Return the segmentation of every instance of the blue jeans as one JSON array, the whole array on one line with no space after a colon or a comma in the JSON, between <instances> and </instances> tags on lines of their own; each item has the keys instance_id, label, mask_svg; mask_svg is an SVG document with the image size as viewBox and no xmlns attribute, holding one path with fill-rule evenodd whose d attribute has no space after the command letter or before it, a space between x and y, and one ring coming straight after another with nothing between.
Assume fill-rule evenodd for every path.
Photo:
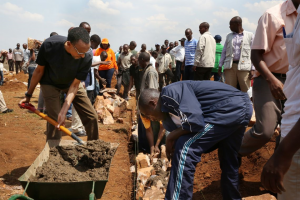
<instances>
[{"instance_id":1,"label":"blue jeans","mask_svg":"<svg viewBox=\"0 0 300 200\"><path fill-rule=\"evenodd\" d=\"M29 88L31 81L33 73L36 68L36 67L29 66L28 69L29 78L28 79L28 88Z\"/></svg>"},{"instance_id":2,"label":"blue jeans","mask_svg":"<svg viewBox=\"0 0 300 200\"><path fill-rule=\"evenodd\" d=\"M193 66L194 65L187 65L186 67L185 65L184 74L184 80L194 80L194 71L192 70Z\"/></svg>"},{"instance_id":3,"label":"blue jeans","mask_svg":"<svg viewBox=\"0 0 300 200\"><path fill-rule=\"evenodd\" d=\"M221 187L222 195L224 200L241 200L241 196L239 190L239 177L238 173L239 169L239 164L238 153L246 127L242 125L229 126L224 126L207 124L206 128L201 130L197 133L192 133L181 136L175 143L175 149L172 161L172 165L171 172L165 198L166 200L175 199L192 199L193 193L193 187L195 168L198 162L200 162L202 153L208 153L218 148L218 155L222 172L221 177Z\"/></svg>"},{"instance_id":4,"label":"blue jeans","mask_svg":"<svg viewBox=\"0 0 300 200\"><path fill-rule=\"evenodd\" d=\"M4 80L3 75L3 71L0 71L0 77L1 75L0 81L0 85L3 85L3 78Z\"/></svg>"},{"instance_id":5,"label":"blue jeans","mask_svg":"<svg viewBox=\"0 0 300 200\"><path fill-rule=\"evenodd\" d=\"M107 79L106 80L107 84L106 85L107 88L111 88L111 81L115 70L113 67L112 69L106 70L100 70L98 71L101 78ZM103 88L102 84L100 84L100 88Z\"/></svg>"}]
</instances>

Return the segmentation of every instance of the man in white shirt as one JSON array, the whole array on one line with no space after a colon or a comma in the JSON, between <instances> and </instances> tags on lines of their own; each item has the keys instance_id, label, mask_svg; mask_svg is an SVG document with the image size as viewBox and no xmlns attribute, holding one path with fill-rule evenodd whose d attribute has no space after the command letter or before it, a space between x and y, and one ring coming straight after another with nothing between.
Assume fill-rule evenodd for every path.
<instances>
[{"instance_id":1,"label":"man in white shirt","mask_svg":"<svg viewBox=\"0 0 300 200\"><path fill-rule=\"evenodd\" d=\"M23 58L22 69L26 75L27 72L28 74L28 66L27 68L28 61L30 57L30 52L27 48L27 44L25 42L23 45L24 56Z\"/></svg>"},{"instance_id":2,"label":"man in white shirt","mask_svg":"<svg viewBox=\"0 0 300 200\"><path fill-rule=\"evenodd\" d=\"M181 69L185 54L185 50L184 45L186 39L184 38L180 39L182 40L178 40L181 42L181 46L177 46L170 51L170 54L174 56L175 56L176 64L176 81L180 81L184 71Z\"/></svg>"},{"instance_id":3,"label":"man in white shirt","mask_svg":"<svg viewBox=\"0 0 300 200\"><path fill-rule=\"evenodd\" d=\"M215 62L216 44L215 40L209 31L209 29L210 25L206 22L202 22L199 27L199 31L201 35L198 42L195 55L193 71L195 71L194 78L194 80L201 80L199 81L206 80L210 80L211 74L211 72L214 67Z\"/></svg>"},{"instance_id":4,"label":"man in white shirt","mask_svg":"<svg viewBox=\"0 0 300 200\"><path fill-rule=\"evenodd\" d=\"M156 59L158 56L158 55L157 51L151 51L153 52L149 55L151 55L150 58L150 62L155 69L156 69L155 65L156 61Z\"/></svg>"}]
</instances>

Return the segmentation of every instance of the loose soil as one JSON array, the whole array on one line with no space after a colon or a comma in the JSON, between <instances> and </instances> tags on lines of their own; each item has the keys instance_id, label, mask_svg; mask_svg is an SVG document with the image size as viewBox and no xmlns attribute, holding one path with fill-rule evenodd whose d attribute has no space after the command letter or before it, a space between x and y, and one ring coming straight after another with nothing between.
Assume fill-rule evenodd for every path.
<instances>
[{"instance_id":1,"label":"loose soil","mask_svg":"<svg viewBox=\"0 0 300 200\"><path fill-rule=\"evenodd\" d=\"M17 179L26 171L40 153L45 146L46 138L44 133L46 129L46 122L34 114L19 108L17 104L24 95L27 87L23 84L8 83L8 85L0 86L0 90L2 91L8 107L15 111L6 115L0 114L0 200L7 200L11 195L23 192ZM130 172L130 167L134 161L134 153L130 150L132 145L129 141L132 119L135 105L134 98L130 102L133 111L128 111L123 124L104 125L99 123L99 138L105 142L116 143L120 144L111 164L108 182L106 186L101 200L127 200L132 199L133 178ZM194 183L193 199L202 200L222 200L220 184L221 172L219 165L217 150L208 154L203 154L201 162L197 165L195 174ZM260 182L260 177L263 166L273 153L276 141L272 140L261 149L247 157L243 157L240 173L240 190L243 197L263 194L267 192L262 186ZM36 106L39 93L36 89L31 102ZM21 73L17 75L23 83L28 79L28 76ZM69 136L63 136L63 139L71 140ZM69 127L71 123L68 120L65 124ZM112 87L117 83L113 78Z\"/></svg>"},{"instance_id":2,"label":"loose soil","mask_svg":"<svg viewBox=\"0 0 300 200\"><path fill-rule=\"evenodd\" d=\"M110 166L111 160L115 154L116 148L111 148L111 144L100 140L94 141L88 141L86 146L59 146L51 148L49 158L47 162L37 169L36 176L30 178L30 182L77 182L107 180Z\"/></svg>"}]
</instances>

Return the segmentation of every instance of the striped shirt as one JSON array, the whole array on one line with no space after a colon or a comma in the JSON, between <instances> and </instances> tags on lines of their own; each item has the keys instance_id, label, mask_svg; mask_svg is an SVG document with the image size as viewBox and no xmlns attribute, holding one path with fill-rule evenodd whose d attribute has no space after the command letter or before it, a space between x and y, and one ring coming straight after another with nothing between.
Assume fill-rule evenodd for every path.
<instances>
[{"instance_id":1,"label":"striped shirt","mask_svg":"<svg viewBox=\"0 0 300 200\"><path fill-rule=\"evenodd\" d=\"M185 40L185 63L186 67L188 65L194 65L194 61L196 49L198 41L197 40L193 38L193 39L189 41L187 40Z\"/></svg>"}]
</instances>

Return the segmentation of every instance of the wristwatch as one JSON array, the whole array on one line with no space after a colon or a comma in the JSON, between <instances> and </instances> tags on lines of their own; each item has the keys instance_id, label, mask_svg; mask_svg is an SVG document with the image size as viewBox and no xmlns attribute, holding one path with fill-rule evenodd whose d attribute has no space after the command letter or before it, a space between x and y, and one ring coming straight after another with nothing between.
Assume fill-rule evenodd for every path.
<instances>
[{"instance_id":1,"label":"wristwatch","mask_svg":"<svg viewBox=\"0 0 300 200\"><path fill-rule=\"evenodd\" d=\"M32 96L32 94L28 94L28 92L26 92L25 95L26 97L31 98Z\"/></svg>"}]
</instances>

